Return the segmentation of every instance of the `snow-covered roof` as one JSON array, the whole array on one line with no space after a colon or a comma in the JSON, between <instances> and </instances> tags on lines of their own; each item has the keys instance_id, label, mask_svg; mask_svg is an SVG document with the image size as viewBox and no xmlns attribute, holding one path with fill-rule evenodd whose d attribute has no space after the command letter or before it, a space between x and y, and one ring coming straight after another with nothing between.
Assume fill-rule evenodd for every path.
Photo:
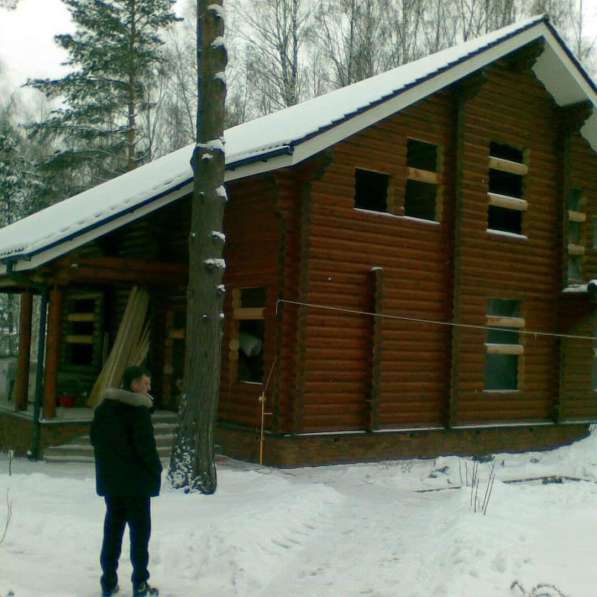
<instances>
[{"instance_id":1,"label":"snow-covered roof","mask_svg":"<svg viewBox=\"0 0 597 597\"><path fill-rule=\"evenodd\" d=\"M500 58L541 38L545 40L544 49L534 66L534 71L558 104L563 106L585 101L597 104L596 87L545 17L534 17L434 54L379 75L225 131L227 181L294 165L445 87L454 83ZM190 145L116 178L63 201L0 230L0 260L5 263L12 261L15 270L31 269L179 198L191 191L192 175L190 159L194 145ZM597 152L597 109L580 131ZM0 275L6 271L6 265L0 265Z\"/></svg>"}]
</instances>

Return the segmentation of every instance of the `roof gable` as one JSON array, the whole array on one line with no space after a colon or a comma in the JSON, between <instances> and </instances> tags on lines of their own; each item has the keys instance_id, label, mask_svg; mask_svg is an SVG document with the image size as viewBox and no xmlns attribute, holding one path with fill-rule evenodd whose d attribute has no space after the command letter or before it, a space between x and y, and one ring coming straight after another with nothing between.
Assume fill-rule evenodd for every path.
<instances>
[{"instance_id":1,"label":"roof gable","mask_svg":"<svg viewBox=\"0 0 597 597\"><path fill-rule=\"evenodd\" d=\"M225 131L227 181L298 164L319 152L457 81L536 40L545 39L544 49L532 70L560 106L587 100L597 105L595 84L578 63L550 24L542 17L535 17L426 57L371 78ZM24 219L0 230L0 260L16 260L15 269L30 269L167 204L190 192L192 183L190 159L194 145L190 145ZM597 110L580 131L597 152ZM0 265L0 274L7 269Z\"/></svg>"}]
</instances>

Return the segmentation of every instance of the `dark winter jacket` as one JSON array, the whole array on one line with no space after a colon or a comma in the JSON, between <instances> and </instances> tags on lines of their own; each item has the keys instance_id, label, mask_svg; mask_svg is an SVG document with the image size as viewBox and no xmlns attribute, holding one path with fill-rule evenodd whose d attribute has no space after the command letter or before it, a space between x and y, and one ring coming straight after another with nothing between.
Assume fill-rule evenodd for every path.
<instances>
[{"instance_id":1,"label":"dark winter jacket","mask_svg":"<svg viewBox=\"0 0 597 597\"><path fill-rule=\"evenodd\" d=\"M109 388L104 395L104 399L95 411L90 433L91 442L95 451L96 485L97 493L101 496L157 496L160 490L162 466L157 452L150 414L152 402L147 395Z\"/></svg>"}]
</instances>

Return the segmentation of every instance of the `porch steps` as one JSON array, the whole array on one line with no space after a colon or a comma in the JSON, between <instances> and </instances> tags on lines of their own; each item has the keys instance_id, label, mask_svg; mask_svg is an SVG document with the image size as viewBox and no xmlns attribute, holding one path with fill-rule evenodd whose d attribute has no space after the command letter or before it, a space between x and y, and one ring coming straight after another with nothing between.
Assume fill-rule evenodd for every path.
<instances>
[{"instance_id":1,"label":"porch steps","mask_svg":"<svg viewBox=\"0 0 597 597\"><path fill-rule=\"evenodd\" d=\"M74 438L67 443L57 446L47 448L44 453L45 462L94 463L94 457L93 448L90 443L89 435L85 434ZM152 418L157 449L161 459L169 459L176 429L177 417L176 413L161 412L153 414Z\"/></svg>"}]
</instances>

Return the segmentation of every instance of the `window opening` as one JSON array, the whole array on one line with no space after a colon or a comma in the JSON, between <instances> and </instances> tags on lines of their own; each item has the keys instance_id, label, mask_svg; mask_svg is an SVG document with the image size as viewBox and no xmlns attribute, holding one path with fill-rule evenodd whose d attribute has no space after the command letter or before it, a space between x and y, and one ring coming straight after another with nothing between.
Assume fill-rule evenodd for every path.
<instances>
[{"instance_id":1,"label":"window opening","mask_svg":"<svg viewBox=\"0 0 597 597\"><path fill-rule=\"evenodd\" d=\"M567 222L566 229L566 251L568 256L567 260L566 283L572 283L582 282L582 274L583 260L585 252L585 226L586 218L584 197L582 189L574 187L569 191L566 203L567 207L566 218ZM595 246L595 219L593 219L593 246Z\"/></svg>"},{"instance_id":2,"label":"window opening","mask_svg":"<svg viewBox=\"0 0 597 597\"><path fill-rule=\"evenodd\" d=\"M233 318L234 322L232 350L231 354L234 376L239 382L262 383L264 378L264 349L265 333L264 310L266 299L266 288L244 288L242 289L234 289L232 294L233 304Z\"/></svg>"},{"instance_id":3,"label":"window opening","mask_svg":"<svg viewBox=\"0 0 597 597\"><path fill-rule=\"evenodd\" d=\"M527 207L527 202L523 199L524 191L524 178L528 172L528 168L524 162L524 154L522 150L503 144L492 142L490 146L488 196L488 229L516 234L523 234L523 214Z\"/></svg>"},{"instance_id":4,"label":"window opening","mask_svg":"<svg viewBox=\"0 0 597 597\"><path fill-rule=\"evenodd\" d=\"M404 212L406 216L433 221L438 221L439 165L438 146L413 139L407 139L407 165L408 169L404 205Z\"/></svg>"},{"instance_id":5,"label":"window opening","mask_svg":"<svg viewBox=\"0 0 597 597\"><path fill-rule=\"evenodd\" d=\"M413 139L408 139L407 144L407 163L409 167L434 172L438 172L437 162L438 158L437 154L438 146Z\"/></svg>"},{"instance_id":6,"label":"window opening","mask_svg":"<svg viewBox=\"0 0 597 597\"><path fill-rule=\"evenodd\" d=\"M520 330L524 328L526 322L520 315L520 301L508 299L499 299L493 298L488 300L486 322L489 327L494 328L486 331L486 347L484 386L485 390L517 390L519 386L519 378L520 358L524 352L524 348L520 340Z\"/></svg>"},{"instance_id":7,"label":"window opening","mask_svg":"<svg viewBox=\"0 0 597 597\"><path fill-rule=\"evenodd\" d=\"M389 181L389 175L361 169L356 169L355 174L355 198L354 200L355 208L379 212L387 212L387 201Z\"/></svg>"},{"instance_id":8,"label":"window opening","mask_svg":"<svg viewBox=\"0 0 597 597\"><path fill-rule=\"evenodd\" d=\"M65 321L64 330L65 360L67 365L92 367L100 365L101 353L100 315L101 311L101 294L72 294L66 298Z\"/></svg>"}]
</instances>

